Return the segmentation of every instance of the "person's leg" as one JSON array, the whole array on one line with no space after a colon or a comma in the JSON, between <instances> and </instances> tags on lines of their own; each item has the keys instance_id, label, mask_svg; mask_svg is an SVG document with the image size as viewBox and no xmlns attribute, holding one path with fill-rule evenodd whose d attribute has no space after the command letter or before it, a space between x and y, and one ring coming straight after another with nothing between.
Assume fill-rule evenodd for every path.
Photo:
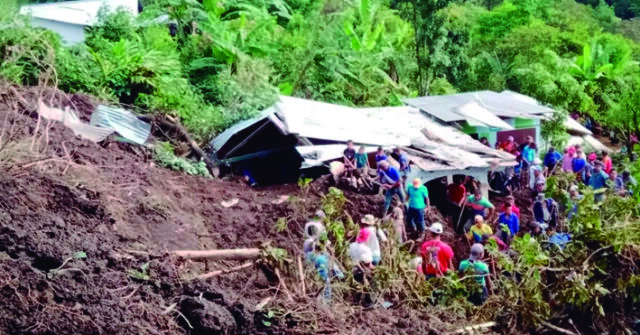
<instances>
[{"instance_id":1,"label":"person's leg","mask_svg":"<svg viewBox=\"0 0 640 335\"><path fill-rule=\"evenodd\" d=\"M407 209L407 220L408 226L413 230L411 231L415 231L417 230L416 223L415 213L416 214L415 208L411 208L411 207Z\"/></svg>"},{"instance_id":2,"label":"person's leg","mask_svg":"<svg viewBox=\"0 0 640 335\"><path fill-rule=\"evenodd\" d=\"M425 215L424 209L415 209L416 211L415 215L416 225L419 232L422 233L425 231Z\"/></svg>"},{"instance_id":3,"label":"person's leg","mask_svg":"<svg viewBox=\"0 0 640 335\"><path fill-rule=\"evenodd\" d=\"M386 190L385 195L384 208L383 215L381 216L385 216L388 213L394 192L393 189L389 189L391 190Z\"/></svg>"}]
</instances>

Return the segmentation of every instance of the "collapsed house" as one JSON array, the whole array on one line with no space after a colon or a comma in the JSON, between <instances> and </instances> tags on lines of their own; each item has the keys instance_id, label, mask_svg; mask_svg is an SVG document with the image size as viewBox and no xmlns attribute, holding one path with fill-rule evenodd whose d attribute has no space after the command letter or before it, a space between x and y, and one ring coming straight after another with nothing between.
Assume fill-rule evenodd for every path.
<instances>
[{"instance_id":1,"label":"collapsed house","mask_svg":"<svg viewBox=\"0 0 640 335\"><path fill-rule=\"evenodd\" d=\"M446 176L461 175L472 176L486 186L489 170L515 165L515 157L507 153L489 148L465 134L429 117L416 108L408 106L373 108L356 108L290 97L280 96L279 101L256 117L239 123L223 132L210 143L214 151L212 159L221 166L221 172L248 176L262 185L295 181L302 176L313 176L328 172L328 163L342 158L346 141L351 140L366 147L366 153L373 153L378 145L386 148L401 147L407 152L412 163L412 171L408 178L419 177L425 182ZM373 167L373 157L369 157Z\"/></svg>"},{"instance_id":2,"label":"collapsed house","mask_svg":"<svg viewBox=\"0 0 640 335\"><path fill-rule=\"evenodd\" d=\"M436 96L429 96L405 99L403 102L408 105L419 109L434 119L448 124L477 139L486 138L492 146L505 141L511 135L517 143L523 143L529 135L542 147L546 146L541 135L541 125L549 119L555 111L551 108L543 105L533 98L511 91L504 91L499 93L491 91L478 91ZM565 123L567 130L571 136L570 144L584 144L599 150L610 150L592 136L591 132L582 126L576 121L567 116Z\"/></svg>"}]
</instances>

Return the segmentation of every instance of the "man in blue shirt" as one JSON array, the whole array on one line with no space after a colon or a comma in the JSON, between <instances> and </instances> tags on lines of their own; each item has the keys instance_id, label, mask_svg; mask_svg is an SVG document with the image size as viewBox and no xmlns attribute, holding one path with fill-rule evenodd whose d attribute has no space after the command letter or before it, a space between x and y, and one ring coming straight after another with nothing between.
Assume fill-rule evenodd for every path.
<instances>
[{"instance_id":1,"label":"man in blue shirt","mask_svg":"<svg viewBox=\"0 0 640 335\"><path fill-rule=\"evenodd\" d=\"M554 169L558 162L562 160L562 155L558 152L552 147L550 147L547 154L545 155L544 159L543 164L547 172L547 174L550 174Z\"/></svg>"},{"instance_id":2,"label":"man in blue shirt","mask_svg":"<svg viewBox=\"0 0 640 335\"><path fill-rule=\"evenodd\" d=\"M512 212L512 207L511 203L505 203L504 208L504 212L500 214L498 219L499 229L498 235L502 238L503 242L508 243L510 239L514 237L519 231L519 217Z\"/></svg>"},{"instance_id":3,"label":"man in blue shirt","mask_svg":"<svg viewBox=\"0 0 640 335\"><path fill-rule=\"evenodd\" d=\"M390 206L393 195L397 194L402 203L404 200L404 196L402 188L402 180L398 171L395 167L391 166L388 161L381 161L378 165L380 169L379 174L379 179L381 186L385 191L385 197L383 217L386 216Z\"/></svg>"}]
</instances>

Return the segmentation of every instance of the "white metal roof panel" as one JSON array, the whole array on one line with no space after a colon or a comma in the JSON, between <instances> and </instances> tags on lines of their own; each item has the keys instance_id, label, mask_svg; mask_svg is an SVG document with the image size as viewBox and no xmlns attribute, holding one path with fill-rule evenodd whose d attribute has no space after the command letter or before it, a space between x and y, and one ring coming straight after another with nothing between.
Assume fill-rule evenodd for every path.
<instances>
[{"instance_id":1,"label":"white metal roof panel","mask_svg":"<svg viewBox=\"0 0 640 335\"><path fill-rule=\"evenodd\" d=\"M71 1L52 3L25 5L21 7L20 14L27 15L42 19L67 23L77 25L90 26L96 23L98 18L98 11L104 6L108 7L111 11L121 8L135 15L138 13L138 0L85 0L83 1Z\"/></svg>"}]
</instances>

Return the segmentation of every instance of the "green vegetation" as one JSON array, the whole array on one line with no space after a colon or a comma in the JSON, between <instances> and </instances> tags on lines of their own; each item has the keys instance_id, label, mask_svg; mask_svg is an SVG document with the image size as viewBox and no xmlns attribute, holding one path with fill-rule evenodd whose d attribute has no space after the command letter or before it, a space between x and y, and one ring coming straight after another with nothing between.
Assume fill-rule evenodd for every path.
<instances>
[{"instance_id":1,"label":"green vegetation","mask_svg":"<svg viewBox=\"0 0 640 335\"><path fill-rule=\"evenodd\" d=\"M174 147L168 142L160 142L155 145L153 159L159 164L164 167L177 171L181 171L191 175L198 175L208 177L210 176L205 163L201 161L199 162L195 162L186 158L178 157L174 154Z\"/></svg>"},{"instance_id":2,"label":"green vegetation","mask_svg":"<svg viewBox=\"0 0 640 335\"><path fill-rule=\"evenodd\" d=\"M508 89L532 96L561 110L585 112L606 125L617 128L626 140L632 132L640 135L636 120L640 47L633 39L640 35L634 25L620 20L615 13L632 11L638 6L632 1L613 1L614 8L602 1L583 4L570 0L457 1L453 0L269 0L145 0L143 11L137 19L124 12L101 15L99 22L89 30L85 44L70 47L64 46L55 34L30 27L27 18L18 17L12 1L7 2L0 20L2 28L0 77L22 85L55 85L67 92L85 92L107 100L138 106L142 109L177 116L198 141L205 142L232 123L248 118L275 101L278 93L350 105L367 106L398 105L401 97L486 89L499 91ZM176 26L172 37L166 23L156 19L165 14ZM559 133L550 128L548 134Z\"/></svg>"}]
</instances>

